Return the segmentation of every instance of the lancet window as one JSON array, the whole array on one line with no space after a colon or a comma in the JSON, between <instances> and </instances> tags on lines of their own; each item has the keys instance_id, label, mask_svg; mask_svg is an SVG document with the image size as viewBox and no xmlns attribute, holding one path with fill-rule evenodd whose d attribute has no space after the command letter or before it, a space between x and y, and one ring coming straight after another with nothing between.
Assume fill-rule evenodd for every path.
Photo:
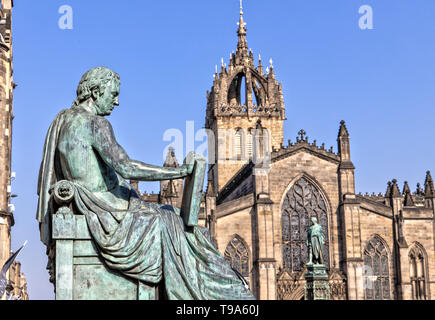
<instances>
[{"instance_id":1,"label":"lancet window","mask_svg":"<svg viewBox=\"0 0 435 320\"><path fill-rule=\"evenodd\" d=\"M236 159L241 159L242 155L243 137L243 130L241 129L237 129L234 138L234 155Z\"/></svg>"},{"instance_id":2,"label":"lancet window","mask_svg":"<svg viewBox=\"0 0 435 320\"><path fill-rule=\"evenodd\" d=\"M252 158L253 154L253 140L252 129L250 129L248 130L247 139L247 152L248 158Z\"/></svg>"},{"instance_id":3,"label":"lancet window","mask_svg":"<svg viewBox=\"0 0 435 320\"><path fill-rule=\"evenodd\" d=\"M426 286L425 257L423 249L416 245L414 245L409 254L410 273L410 277L412 288L412 292L413 300L426 300Z\"/></svg>"},{"instance_id":4,"label":"lancet window","mask_svg":"<svg viewBox=\"0 0 435 320\"><path fill-rule=\"evenodd\" d=\"M228 244L225 251L224 256L229 263L233 269L235 269L244 277L249 281L249 255L247 246L240 236L236 235Z\"/></svg>"},{"instance_id":5,"label":"lancet window","mask_svg":"<svg viewBox=\"0 0 435 320\"><path fill-rule=\"evenodd\" d=\"M365 275L364 273L365 297L366 300L390 300L390 287L389 264L388 252L382 239L378 236L374 236L366 245L364 253L364 257Z\"/></svg>"},{"instance_id":6,"label":"lancet window","mask_svg":"<svg viewBox=\"0 0 435 320\"><path fill-rule=\"evenodd\" d=\"M328 228L328 219L326 203L320 192L312 182L302 176L293 186L286 195L282 208L282 230L283 252L283 259L284 267L291 272L299 272L308 261L307 238L307 228L311 225L310 221L312 217L316 217L322 228L325 238L325 244L323 247L323 257L325 266L329 271L329 251Z\"/></svg>"}]
</instances>

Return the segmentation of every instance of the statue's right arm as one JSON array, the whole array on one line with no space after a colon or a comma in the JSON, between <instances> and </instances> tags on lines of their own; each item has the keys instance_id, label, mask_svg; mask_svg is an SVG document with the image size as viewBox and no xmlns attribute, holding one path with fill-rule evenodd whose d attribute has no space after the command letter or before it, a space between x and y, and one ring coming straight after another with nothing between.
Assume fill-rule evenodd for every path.
<instances>
[{"instance_id":1,"label":"statue's right arm","mask_svg":"<svg viewBox=\"0 0 435 320\"><path fill-rule=\"evenodd\" d=\"M109 121L102 117L95 117L92 121L92 140L93 147L98 153L106 164L113 169L125 179L129 179L143 181L156 181L182 178L189 175L186 165L179 168L168 168L149 165L142 162L130 159L126 152L118 143L115 138L112 126Z\"/></svg>"}]
</instances>

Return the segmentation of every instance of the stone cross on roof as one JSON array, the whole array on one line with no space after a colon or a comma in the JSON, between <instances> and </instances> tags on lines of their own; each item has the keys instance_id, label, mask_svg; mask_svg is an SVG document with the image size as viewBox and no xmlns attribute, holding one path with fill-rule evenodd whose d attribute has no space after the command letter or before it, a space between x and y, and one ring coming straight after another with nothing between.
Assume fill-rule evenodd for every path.
<instances>
[{"instance_id":1,"label":"stone cross on roof","mask_svg":"<svg viewBox=\"0 0 435 320\"><path fill-rule=\"evenodd\" d=\"M299 139L304 140L304 135L305 137L306 133L302 128L298 133L298 136L299 134L301 138Z\"/></svg>"}]
</instances>

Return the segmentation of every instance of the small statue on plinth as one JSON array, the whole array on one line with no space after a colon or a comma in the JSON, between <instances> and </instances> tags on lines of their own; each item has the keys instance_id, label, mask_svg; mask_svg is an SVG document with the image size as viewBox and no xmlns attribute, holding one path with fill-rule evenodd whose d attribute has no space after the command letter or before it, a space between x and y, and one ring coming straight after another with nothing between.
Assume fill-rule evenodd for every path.
<instances>
[{"instance_id":1,"label":"small statue on plinth","mask_svg":"<svg viewBox=\"0 0 435 320\"><path fill-rule=\"evenodd\" d=\"M325 244L324 239L324 235L322 230L322 226L317 222L317 218L313 217L312 216L311 220L313 224L308 228L307 241L306 239L309 255L309 261L307 265L311 265L316 264L323 265L323 258L322 253L323 245Z\"/></svg>"},{"instance_id":2,"label":"small statue on plinth","mask_svg":"<svg viewBox=\"0 0 435 320\"><path fill-rule=\"evenodd\" d=\"M322 226L317 222L317 218L313 217L311 219L312 224L307 231L307 244L309 255L309 261L306 265L307 269L305 276L306 281L305 290L305 300L330 300L330 295L329 278L324 264L323 263L323 257L322 253L325 242L325 236L322 230Z\"/></svg>"}]
</instances>

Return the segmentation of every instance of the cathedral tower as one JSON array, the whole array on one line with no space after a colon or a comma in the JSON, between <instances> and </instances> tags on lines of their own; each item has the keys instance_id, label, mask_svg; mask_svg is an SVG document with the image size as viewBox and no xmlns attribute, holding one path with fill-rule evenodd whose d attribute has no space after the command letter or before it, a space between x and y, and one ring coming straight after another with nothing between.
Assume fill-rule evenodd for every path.
<instances>
[{"instance_id":1,"label":"cathedral tower","mask_svg":"<svg viewBox=\"0 0 435 320\"><path fill-rule=\"evenodd\" d=\"M259 158L267 157L273 149L279 149L283 143L283 120L285 120L285 110L282 89L282 85L276 80L272 61L270 59L270 67L264 68L260 55L257 67L255 65L253 52L248 47L246 36L247 32L242 5L241 5L239 25L237 32L238 38L237 50L230 55L230 60L228 66L222 58L220 73L217 66L211 91L207 91L206 128L212 131L214 135L213 139L209 137L209 150L215 150L209 153L210 174L215 192L219 192L222 188L237 172L242 166L252 160L257 163Z\"/></svg>"}]
</instances>

